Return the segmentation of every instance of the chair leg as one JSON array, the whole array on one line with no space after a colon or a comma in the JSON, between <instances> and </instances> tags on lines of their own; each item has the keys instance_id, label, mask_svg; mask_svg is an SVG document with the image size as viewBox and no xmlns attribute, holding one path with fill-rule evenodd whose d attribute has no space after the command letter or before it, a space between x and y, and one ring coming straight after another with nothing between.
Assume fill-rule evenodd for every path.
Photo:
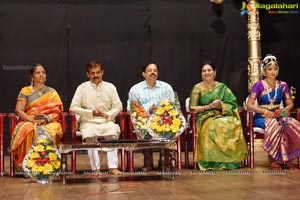
<instances>
[{"instance_id":1,"label":"chair leg","mask_svg":"<svg viewBox=\"0 0 300 200\"><path fill-rule=\"evenodd\" d=\"M194 170L197 170L197 164L194 160L195 160L195 152L194 154L196 146L195 136L193 134L192 138L193 142L192 141L193 145L192 143L193 147L192 146L193 150L193 165Z\"/></svg>"},{"instance_id":2,"label":"chair leg","mask_svg":"<svg viewBox=\"0 0 300 200\"><path fill-rule=\"evenodd\" d=\"M121 168L122 172L125 172L126 171L125 162L125 151L123 148L121 151Z\"/></svg>"},{"instance_id":3,"label":"chair leg","mask_svg":"<svg viewBox=\"0 0 300 200\"><path fill-rule=\"evenodd\" d=\"M246 157L243 162L244 167L249 167L249 159L250 158Z\"/></svg>"},{"instance_id":4,"label":"chair leg","mask_svg":"<svg viewBox=\"0 0 300 200\"><path fill-rule=\"evenodd\" d=\"M250 168L254 168L254 142L252 138L252 141L250 143Z\"/></svg>"},{"instance_id":5,"label":"chair leg","mask_svg":"<svg viewBox=\"0 0 300 200\"><path fill-rule=\"evenodd\" d=\"M4 117L7 115L4 113L0 113L0 178L2 175L3 177L5 173L4 162Z\"/></svg>"},{"instance_id":6,"label":"chair leg","mask_svg":"<svg viewBox=\"0 0 300 200\"><path fill-rule=\"evenodd\" d=\"M129 171L132 172L134 171L134 156L133 158L134 154L133 156L134 152L133 151L129 151L128 154L128 159L129 167Z\"/></svg>"},{"instance_id":7,"label":"chair leg","mask_svg":"<svg viewBox=\"0 0 300 200\"><path fill-rule=\"evenodd\" d=\"M71 165L72 173L75 174L76 174L76 151L72 151L71 158Z\"/></svg>"},{"instance_id":8,"label":"chair leg","mask_svg":"<svg viewBox=\"0 0 300 200\"><path fill-rule=\"evenodd\" d=\"M11 177L15 176L15 168L14 164L13 153L10 153L10 176L13 176Z\"/></svg>"},{"instance_id":9,"label":"chair leg","mask_svg":"<svg viewBox=\"0 0 300 200\"><path fill-rule=\"evenodd\" d=\"M177 166L178 170L181 170L181 140L180 135L177 139Z\"/></svg>"},{"instance_id":10,"label":"chair leg","mask_svg":"<svg viewBox=\"0 0 300 200\"><path fill-rule=\"evenodd\" d=\"M0 177L5 175L3 174L5 173L4 170L4 152L3 148L4 150L3 146L4 142L3 132L1 130L0 135ZM0 128L4 127L3 126L1 121L1 126Z\"/></svg>"},{"instance_id":11,"label":"chair leg","mask_svg":"<svg viewBox=\"0 0 300 200\"><path fill-rule=\"evenodd\" d=\"M188 135L185 131L184 135L185 134L184 136L185 140L184 142L185 146L185 167L188 168L189 166L189 157L188 142Z\"/></svg>"}]
</instances>

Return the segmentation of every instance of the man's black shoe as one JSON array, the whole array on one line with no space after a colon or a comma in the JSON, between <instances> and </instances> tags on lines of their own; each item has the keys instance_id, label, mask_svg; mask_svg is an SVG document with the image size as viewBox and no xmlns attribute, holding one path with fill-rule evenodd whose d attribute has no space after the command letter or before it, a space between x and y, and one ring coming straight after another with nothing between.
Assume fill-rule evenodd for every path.
<instances>
[{"instance_id":1,"label":"man's black shoe","mask_svg":"<svg viewBox=\"0 0 300 200\"><path fill-rule=\"evenodd\" d=\"M141 169L141 171L146 172L152 171L153 170L153 166L143 166Z\"/></svg>"}]
</instances>

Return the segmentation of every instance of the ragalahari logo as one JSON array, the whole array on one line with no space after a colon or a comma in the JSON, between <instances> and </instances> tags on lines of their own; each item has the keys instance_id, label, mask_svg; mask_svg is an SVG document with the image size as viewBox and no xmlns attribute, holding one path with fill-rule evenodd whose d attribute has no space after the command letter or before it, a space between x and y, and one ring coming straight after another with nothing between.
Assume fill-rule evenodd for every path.
<instances>
[{"instance_id":1,"label":"ragalahari logo","mask_svg":"<svg viewBox=\"0 0 300 200\"><path fill-rule=\"evenodd\" d=\"M241 13L240 11L241 16L242 16L250 12L253 12L255 8L256 9L266 10L268 13L269 14L298 14L298 3L279 3L261 4L263 3L248 4L244 1L242 2Z\"/></svg>"},{"instance_id":2,"label":"ragalahari logo","mask_svg":"<svg viewBox=\"0 0 300 200\"><path fill-rule=\"evenodd\" d=\"M242 16L248 13L249 12L253 12L254 10L252 7L245 2L243 0L242 5L242 6L240 10L241 10L241 14L240 12L241 16Z\"/></svg>"}]
</instances>

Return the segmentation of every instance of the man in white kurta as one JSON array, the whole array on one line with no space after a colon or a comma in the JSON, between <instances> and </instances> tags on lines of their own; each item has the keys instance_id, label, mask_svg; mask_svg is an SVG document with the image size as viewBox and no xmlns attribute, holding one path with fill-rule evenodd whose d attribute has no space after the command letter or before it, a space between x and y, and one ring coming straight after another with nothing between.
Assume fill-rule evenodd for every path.
<instances>
[{"instance_id":1,"label":"man in white kurta","mask_svg":"<svg viewBox=\"0 0 300 200\"><path fill-rule=\"evenodd\" d=\"M115 122L115 118L122 110L122 104L118 95L116 87L111 83L102 80L102 78L104 71L99 61L92 61L87 64L87 75L90 80L79 85L75 93L71 103L70 110L81 116L80 117L79 129L82 133L83 142L92 141L94 140L92 138L100 137L106 139L118 139L120 132L120 127ZM107 152L108 167L111 174L120 174L118 167L118 157L117 150ZM88 150L88 153L92 170L96 173L100 173L100 162L98 150Z\"/></svg>"}]
</instances>

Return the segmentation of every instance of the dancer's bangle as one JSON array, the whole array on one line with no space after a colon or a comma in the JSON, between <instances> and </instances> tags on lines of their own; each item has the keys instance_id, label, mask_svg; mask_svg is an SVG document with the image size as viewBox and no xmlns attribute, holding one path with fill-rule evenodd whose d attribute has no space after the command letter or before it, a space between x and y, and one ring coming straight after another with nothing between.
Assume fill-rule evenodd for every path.
<instances>
[{"instance_id":1,"label":"dancer's bangle","mask_svg":"<svg viewBox=\"0 0 300 200\"><path fill-rule=\"evenodd\" d=\"M263 114L264 117L267 116L268 110L266 108Z\"/></svg>"}]
</instances>

